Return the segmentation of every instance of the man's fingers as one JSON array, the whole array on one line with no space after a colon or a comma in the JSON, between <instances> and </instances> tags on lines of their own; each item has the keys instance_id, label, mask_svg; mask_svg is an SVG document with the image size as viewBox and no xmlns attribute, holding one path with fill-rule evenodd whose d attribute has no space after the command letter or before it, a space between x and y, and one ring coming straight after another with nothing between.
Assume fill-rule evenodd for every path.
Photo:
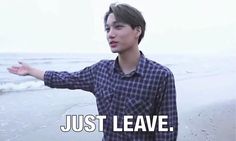
<instances>
[{"instance_id":1,"label":"man's fingers","mask_svg":"<svg viewBox=\"0 0 236 141\"><path fill-rule=\"evenodd\" d=\"M7 68L8 71L11 72L11 68Z\"/></svg>"},{"instance_id":2,"label":"man's fingers","mask_svg":"<svg viewBox=\"0 0 236 141\"><path fill-rule=\"evenodd\" d=\"M12 67L7 69L11 70L18 70L20 68L18 67Z\"/></svg>"},{"instance_id":3,"label":"man's fingers","mask_svg":"<svg viewBox=\"0 0 236 141\"><path fill-rule=\"evenodd\" d=\"M8 71L12 73L16 73L18 69L14 68L7 68Z\"/></svg>"},{"instance_id":4,"label":"man's fingers","mask_svg":"<svg viewBox=\"0 0 236 141\"><path fill-rule=\"evenodd\" d=\"M8 71L12 72L16 72L21 68L18 66L12 66L9 68L7 68Z\"/></svg>"},{"instance_id":5,"label":"man's fingers","mask_svg":"<svg viewBox=\"0 0 236 141\"><path fill-rule=\"evenodd\" d=\"M19 69L19 66L12 66L11 68L15 69Z\"/></svg>"}]
</instances>

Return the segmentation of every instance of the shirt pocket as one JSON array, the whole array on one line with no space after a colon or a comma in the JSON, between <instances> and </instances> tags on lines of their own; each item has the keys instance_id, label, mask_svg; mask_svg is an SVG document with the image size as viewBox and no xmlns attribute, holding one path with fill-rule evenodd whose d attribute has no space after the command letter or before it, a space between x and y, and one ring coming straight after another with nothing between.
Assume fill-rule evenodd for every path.
<instances>
[{"instance_id":1,"label":"shirt pocket","mask_svg":"<svg viewBox=\"0 0 236 141\"><path fill-rule=\"evenodd\" d=\"M153 114L153 104L151 99L149 98L134 97L130 98L130 97L126 99L125 106L125 115L133 115L135 116L140 115L149 115Z\"/></svg>"},{"instance_id":2,"label":"shirt pocket","mask_svg":"<svg viewBox=\"0 0 236 141\"><path fill-rule=\"evenodd\" d=\"M113 96L113 93L111 92L107 89L99 89L96 94L96 99L98 111L100 115L107 115L111 113L111 104Z\"/></svg>"}]
</instances>

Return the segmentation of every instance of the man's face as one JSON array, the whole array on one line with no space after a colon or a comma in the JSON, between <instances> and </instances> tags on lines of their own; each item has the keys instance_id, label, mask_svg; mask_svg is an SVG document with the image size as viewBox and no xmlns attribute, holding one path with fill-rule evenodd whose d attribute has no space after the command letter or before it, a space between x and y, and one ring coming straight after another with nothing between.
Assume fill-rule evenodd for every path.
<instances>
[{"instance_id":1,"label":"man's face","mask_svg":"<svg viewBox=\"0 0 236 141\"><path fill-rule=\"evenodd\" d=\"M121 53L128 50L129 49L138 45L138 41L139 35L140 35L136 29L131 29L133 28L129 25L121 22L116 21L115 17L113 13L112 13L108 15L107 21L105 27L107 34L107 39L113 53Z\"/></svg>"}]
</instances>

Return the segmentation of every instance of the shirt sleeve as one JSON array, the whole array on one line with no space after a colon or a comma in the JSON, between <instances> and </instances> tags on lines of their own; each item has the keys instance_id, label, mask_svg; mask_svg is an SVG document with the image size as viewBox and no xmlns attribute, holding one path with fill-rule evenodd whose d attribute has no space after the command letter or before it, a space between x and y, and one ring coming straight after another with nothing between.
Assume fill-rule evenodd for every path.
<instances>
[{"instance_id":1,"label":"shirt sleeve","mask_svg":"<svg viewBox=\"0 0 236 141\"><path fill-rule=\"evenodd\" d=\"M44 75L44 84L52 88L60 88L77 89L81 89L87 91L93 92L94 91L96 67L97 67L98 63L91 66L87 67L80 71L70 73L66 71L59 72L53 71L46 71Z\"/></svg>"},{"instance_id":2,"label":"shirt sleeve","mask_svg":"<svg viewBox=\"0 0 236 141\"><path fill-rule=\"evenodd\" d=\"M155 134L155 141L175 141L177 140L178 126L178 117L177 113L176 96L175 82L174 77L171 71L169 69L167 74L166 74L161 86L159 93L159 97L158 97L156 113L159 116L168 116L168 119L163 119L164 122L167 122L167 125L163 125L163 128L168 128L168 131L158 131L158 129L156 129ZM173 131L170 131L170 127L173 127Z\"/></svg>"}]
</instances>

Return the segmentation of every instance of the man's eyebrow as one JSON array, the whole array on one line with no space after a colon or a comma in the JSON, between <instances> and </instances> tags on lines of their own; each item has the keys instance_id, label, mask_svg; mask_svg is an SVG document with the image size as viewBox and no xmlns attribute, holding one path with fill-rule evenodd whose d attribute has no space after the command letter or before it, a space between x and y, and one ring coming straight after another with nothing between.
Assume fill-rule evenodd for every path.
<instances>
[{"instance_id":1,"label":"man's eyebrow","mask_svg":"<svg viewBox=\"0 0 236 141\"><path fill-rule=\"evenodd\" d=\"M119 21L115 21L110 24L107 24L106 22L105 27L107 27L114 25L123 23Z\"/></svg>"}]
</instances>

